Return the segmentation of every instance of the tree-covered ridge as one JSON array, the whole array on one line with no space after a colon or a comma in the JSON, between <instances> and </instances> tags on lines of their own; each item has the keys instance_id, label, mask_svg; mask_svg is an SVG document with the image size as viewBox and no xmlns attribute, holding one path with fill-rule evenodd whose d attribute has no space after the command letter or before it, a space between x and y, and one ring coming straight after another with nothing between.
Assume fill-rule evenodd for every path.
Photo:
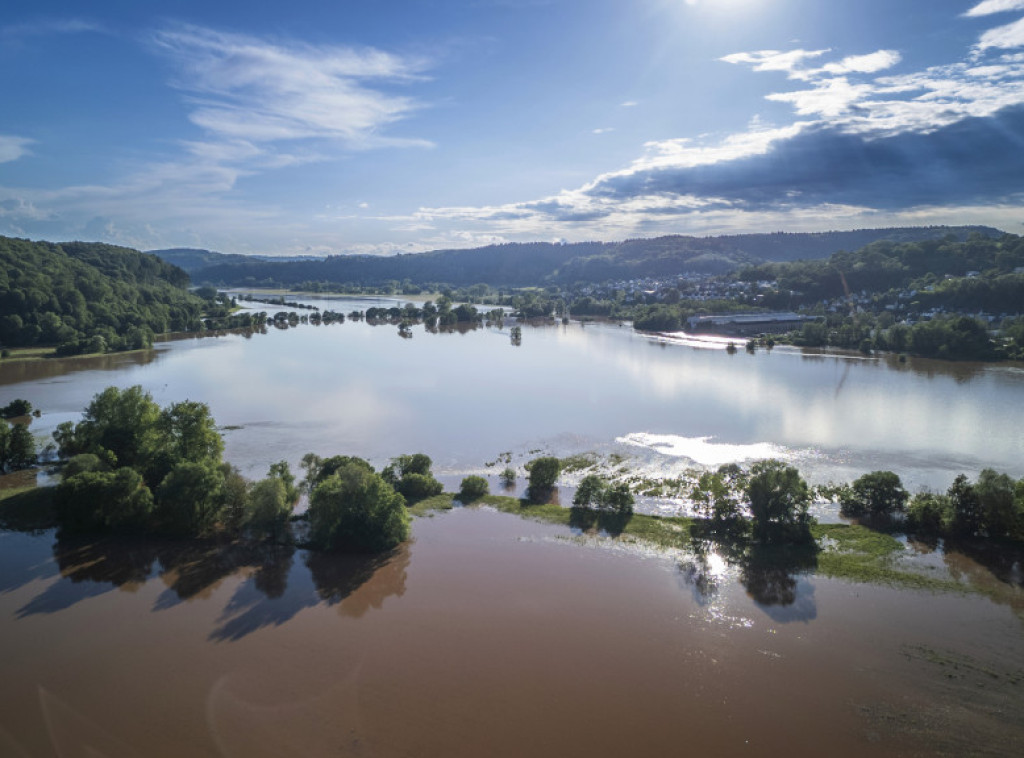
<instances>
[{"instance_id":1,"label":"tree-covered ridge","mask_svg":"<svg viewBox=\"0 0 1024 758\"><path fill-rule=\"evenodd\" d=\"M106 244L76 242L57 244L0 236L0 342L3 346L64 345L66 352L95 352L147 346L155 333L197 329L204 302L187 291L189 281L186 273L152 255Z\"/></svg>"},{"instance_id":2,"label":"tree-covered ridge","mask_svg":"<svg viewBox=\"0 0 1024 758\"><path fill-rule=\"evenodd\" d=\"M738 277L745 281L774 280L787 299L794 297L801 303L844 296L852 292L884 292L895 289L911 288L921 290L920 295L942 305L946 300L970 307L990 307L990 298L995 296L1011 305L1020 305L1021 277L1017 270L1024 266L1024 238L1011 234L989 237L978 234L961 241L954 237L903 243L878 241L853 252L837 252L826 259L764 264L740 270ZM971 274L971 281L944 284L943 277L963 278Z\"/></svg>"},{"instance_id":3,"label":"tree-covered ridge","mask_svg":"<svg viewBox=\"0 0 1024 758\"><path fill-rule=\"evenodd\" d=\"M494 286L533 286L550 283L566 284L646 277L676 276L682 273L724 273L763 260L791 260L795 258L822 258L842 249L853 249L878 240L917 240L949 236L964 240L972 232L998 236L998 230L982 227L926 227L803 234L758 234L716 237L672 236L616 242L550 243L511 243L471 249L443 250L394 256L336 255L321 261L269 262L252 258L242 262L226 262L194 272L194 279L221 285L251 286L268 285L294 286L306 282L331 282L376 287L388 282L441 283L462 287L482 282Z\"/></svg>"}]
</instances>

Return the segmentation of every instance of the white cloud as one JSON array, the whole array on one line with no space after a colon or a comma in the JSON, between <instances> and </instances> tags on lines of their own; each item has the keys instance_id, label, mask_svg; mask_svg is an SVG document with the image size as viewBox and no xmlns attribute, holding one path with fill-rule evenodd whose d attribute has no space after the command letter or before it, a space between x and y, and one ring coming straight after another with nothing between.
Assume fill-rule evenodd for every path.
<instances>
[{"instance_id":1,"label":"white cloud","mask_svg":"<svg viewBox=\"0 0 1024 758\"><path fill-rule=\"evenodd\" d=\"M592 130L592 134L599 135L615 131L615 129L611 127L606 127L604 128L596 128Z\"/></svg>"},{"instance_id":2,"label":"white cloud","mask_svg":"<svg viewBox=\"0 0 1024 758\"><path fill-rule=\"evenodd\" d=\"M993 48L1004 49L1024 47L1024 18L1013 23L986 31L979 40L977 48L980 52Z\"/></svg>"},{"instance_id":3,"label":"white cloud","mask_svg":"<svg viewBox=\"0 0 1024 758\"><path fill-rule=\"evenodd\" d=\"M1024 9L1024 0L984 0L963 14L968 17L978 17L997 13Z\"/></svg>"},{"instance_id":4,"label":"white cloud","mask_svg":"<svg viewBox=\"0 0 1024 758\"><path fill-rule=\"evenodd\" d=\"M70 18L68 19L44 19L23 23L0 27L0 38L14 39L55 34L100 33L108 32L102 25L82 19Z\"/></svg>"},{"instance_id":5,"label":"white cloud","mask_svg":"<svg viewBox=\"0 0 1024 758\"><path fill-rule=\"evenodd\" d=\"M749 64L753 66L753 70L759 72L778 71L787 73L790 78L805 78L805 71L802 67L806 60L817 58L829 52L829 49L815 50L811 51L799 49L790 51L764 50L731 54L720 58L721 61L734 64Z\"/></svg>"},{"instance_id":6,"label":"white cloud","mask_svg":"<svg viewBox=\"0 0 1024 758\"><path fill-rule=\"evenodd\" d=\"M880 50L870 54L846 57L837 63L826 64L820 71L832 74L867 73L873 73L890 68L901 61L902 57L898 51L890 50Z\"/></svg>"},{"instance_id":7,"label":"white cloud","mask_svg":"<svg viewBox=\"0 0 1024 758\"><path fill-rule=\"evenodd\" d=\"M817 115L829 119L837 117L849 111L853 105L872 92L872 86L865 84L853 85L844 77L837 77L818 84L813 89L791 92L769 94L766 98L771 101L790 103L799 116Z\"/></svg>"},{"instance_id":8,"label":"white cloud","mask_svg":"<svg viewBox=\"0 0 1024 758\"><path fill-rule=\"evenodd\" d=\"M21 137L6 135L0 135L0 163L10 162L18 159L30 153L28 146L33 143L33 140Z\"/></svg>"},{"instance_id":9,"label":"white cloud","mask_svg":"<svg viewBox=\"0 0 1024 758\"><path fill-rule=\"evenodd\" d=\"M397 140L380 136L380 131L423 106L413 98L385 92L381 84L412 82L421 76L427 62L376 50L269 41L244 35L229 34L188 25L158 32L154 38L158 47L176 63L179 72L173 84L188 94L194 108L189 118L197 125L222 138L260 143L315 138L338 140L353 148L387 145L428 145L424 140Z\"/></svg>"},{"instance_id":10,"label":"white cloud","mask_svg":"<svg viewBox=\"0 0 1024 758\"><path fill-rule=\"evenodd\" d=\"M620 107L627 108L632 107L636 107L639 103L636 101L628 100L620 103Z\"/></svg>"}]
</instances>

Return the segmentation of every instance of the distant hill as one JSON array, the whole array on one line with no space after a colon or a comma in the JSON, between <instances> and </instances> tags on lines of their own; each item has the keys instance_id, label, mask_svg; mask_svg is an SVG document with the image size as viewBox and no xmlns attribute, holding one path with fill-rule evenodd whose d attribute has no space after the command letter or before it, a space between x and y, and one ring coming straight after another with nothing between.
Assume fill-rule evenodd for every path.
<instances>
[{"instance_id":1,"label":"distant hill","mask_svg":"<svg viewBox=\"0 0 1024 758\"><path fill-rule=\"evenodd\" d=\"M249 260L248 256L236 254L226 254L203 249L183 248L149 250L146 252L182 269L190 274L194 271L211 266L232 263L242 263Z\"/></svg>"},{"instance_id":2,"label":"distant hill","mask_svg":"<svg viewBox=\"0 0 1024 758\"><path fill-rule=\"evenodd\" d=\"M980 226L934 227L876 229L841 232L752 234L700 238L677 235L609 243L589 242L568 244L540 243L514 243L470 249L438 250L424 253L389 256L339 255L320 260L289 260L277 262L242 256L219 256L207 267L188 269L195 281L234 286L295 285L314 282L331 282L375 286L390 282L443 283L462 287L482 282L494 286L527 286L553 283L567 284L647 277L669 277L689 272L724 273L754 263L826 258L839 250L855 250L877 241L912 242L949 236L962 241L974 232L991 238L1003 235L998 229Z\"/></svg>"},{"instance_id":3,"label":"distant hill","mask_svg":"<svg viewBox=\"0 0 1024 758\"><path fill-rule=\"evenodd\" d=\"M227 254L203 249L185 248L148 250L148 254L155 255L165 261L179 267L190 274L201 269L222 264L242 263L252 260L271 262L323 261L325 256L279 256Z\"/></svg>"},{"instance_id":4,"label":"distant hill","mask_svg":"<svg viewBox=\"0 0 1024 758\"><path fill-rule=\"evenodd\" d=\"M201 300L188 292L189 278L185 271L158 258L132 249L99 243L70 242L57 244L0 236L0 342L3 346L70 345L86 339L96 340L91 353L147 342L146 334L188 329L197 323L203 304Z\"/></svg>"}]
</instances>

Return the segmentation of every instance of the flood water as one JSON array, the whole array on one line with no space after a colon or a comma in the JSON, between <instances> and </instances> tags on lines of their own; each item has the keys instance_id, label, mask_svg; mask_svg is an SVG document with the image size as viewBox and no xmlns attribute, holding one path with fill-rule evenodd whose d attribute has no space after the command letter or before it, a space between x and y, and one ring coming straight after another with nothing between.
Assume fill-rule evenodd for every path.
<instances>
[{"instance_id":1,"label":"flood water","mask_svg":"<svg viewBox=\"0 0 1024 758\"><path fill-rule=\"evenodd\" d=\"M0 402L23 396L44 412L32 430L47 435L60 421L75 420L93 395L107 386L143 385L161 405L185 399L205 401L224 430L226 457L251 476L263 476L269 464L283 458L296 465L304 453L359 455L380 466L399 453L426 452L438 471L456 482L467 473L494 474L484 465L509 450L518 464L542 451L560 455L586 451L625 454L654 473L774 456L791 460L813 482L848 480L880 467L898 472L912 492L923 486L945 490L959 472L973 476L986 467L1024 477L1024 371L1021 367L805 354L789 348L729 355L721 342L695 346L642 336L625 325L524 326L521 346L512 346L508 328L483 328L466 333L430 334L417 326L412 339L400 339L394 326L348 323L164 343L157 352L60 362L0 363ZM346 311L380 302L335 299L320 304Z\"/></svg>"},{"instance_id":2,"label":"flood water","mask_svg":"<svg viewBox=\"0 0 1024 758\"><path fill-rule=\"evenodd\" d=\"M648 551L479 508L459 508L414 522L413 540L387 556L364 558L274 548L131 540L71 540L31 525L0 531L0 756L561 756L570 755L819 756L1020 755L1024 750L1024 606L1019 587L963 556L925 555L989 594L939 594L848 583L808 573L735 569L715 560L696 568L691 556ZM1021 477L1024 374L1018 369L816 356L778 350L754 355L652 340L613 325L525 328L519 348L499 328L399 339L393 327L348 324L170 343L157 352L65 363L0 364L0 403L24 396L44 412L31 426L39 435L76 415L103 386L142 384L161 405L186 398L208 402L226 437L226 458L254 477L282 458L296 463L304 452L361 454L379 466L393 455L423 450L454 483L507 450L520 462L536 452L621 452L652 473L772 454L788 458L816 479L849 478L879 467L897 470L908 483L946 488L954 475L990 466Z\"/></svg>"}]
</instances>

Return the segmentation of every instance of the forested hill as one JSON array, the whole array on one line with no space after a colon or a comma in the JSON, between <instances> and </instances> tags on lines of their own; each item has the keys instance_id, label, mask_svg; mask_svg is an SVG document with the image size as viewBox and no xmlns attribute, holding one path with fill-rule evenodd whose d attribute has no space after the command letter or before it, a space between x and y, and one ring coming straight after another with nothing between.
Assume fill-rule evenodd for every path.
<instances>
[{"instance_id":1,"label":"forested hill","mask_svg":"<svg viewBox=\"0 0 1024 758\"><path fill-rule=\"evenodd\" d=\"M843 232L754 234L725 236L718 238L729 244L734 244L749 255L771 262L778 262L826 258L839 251L855 251L880 240L897 243L909 243L941 238L951 234L959 241L964 241L974 232L990 238L1000 237L1002 232L992 227L980 226L931 226L882 229L866 229Z\"/></svg>"},{"instance_id":2,"label":"forested hill","mask_svg":"<svg viewBox=\"0 0 1024 758\"><path fill-rule=\"evenodd\" d=\"M853 250L882 239L904 242L941 238L951 234L961 241L975 231L987 236L1000 236L998 229L976 227L930 227L863 230L849 232L756 234L716 237L669 236L610 243L594 242L567 244L541 243L515 243L471 249L445 250L393 256L339 255L320 261L269 262L250 258L240 261L223 262L192 272L196 282L241 286L277 285L292 286L319 281L377 286L388 282L441 283L462 286L484 283L494 286L525 286L552 283L566 284L638 278L675 276L686 272L723 273L757 262L825 258L840 250Z\"/></svg>"},{"instance_id":3,"label":"forested hill","mask_svg":"<svg viewBox=\"0 0 1024 758\"><path fill-rule=\"evenodd\" d=\"M203 305L202 300L188 292L189 278L184 271L157 258L131 249L104 244L76 242L57 244L0 236L0 345L7 347L39 345L74 345L85 340L93 342L91 352L142 346L150 341L154 333L190 329L197 324Z\"/></svg>"}]
</instances>

